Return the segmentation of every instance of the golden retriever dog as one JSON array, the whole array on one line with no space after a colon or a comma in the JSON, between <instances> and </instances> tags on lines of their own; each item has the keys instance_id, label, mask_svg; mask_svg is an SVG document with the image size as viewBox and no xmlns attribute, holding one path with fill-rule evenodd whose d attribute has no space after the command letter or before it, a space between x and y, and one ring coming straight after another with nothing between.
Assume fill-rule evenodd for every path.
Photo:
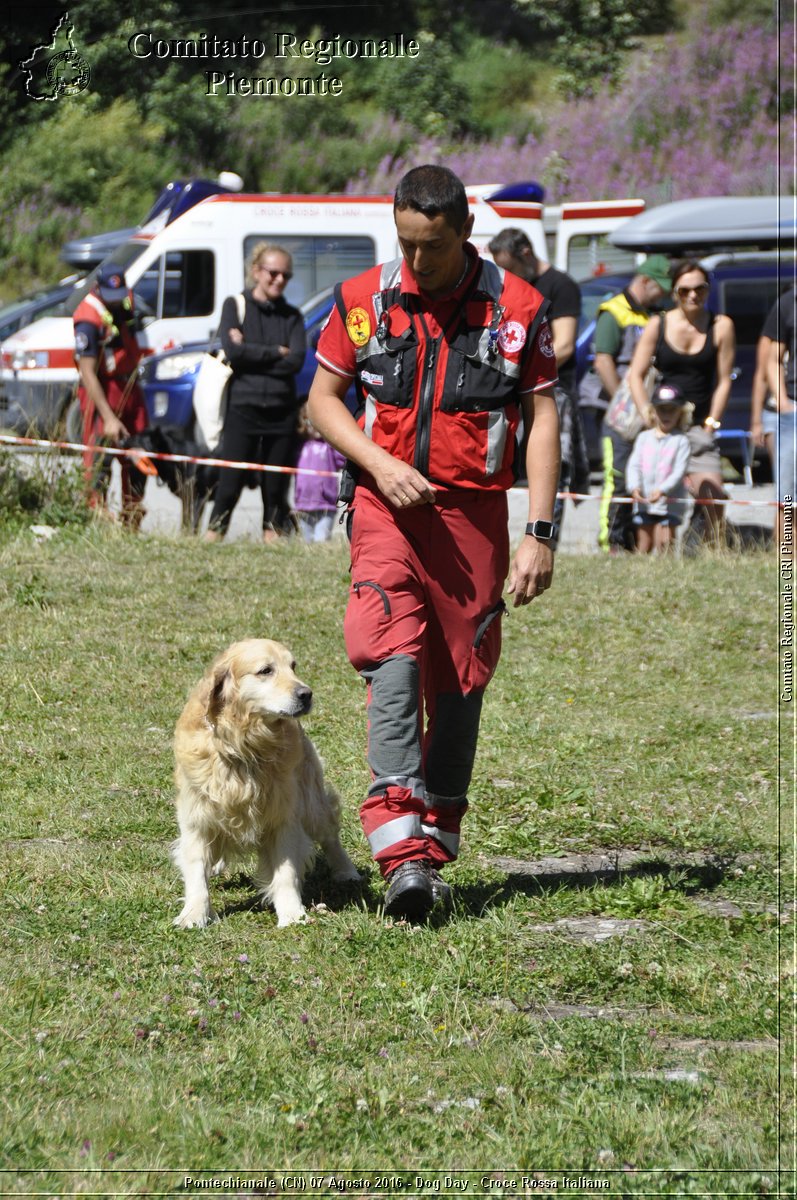
<instances>
[{"instance_id":1,"label":"golden retriever dog","mask_svg":"<svg viewBox=\"0 0 797 1200\"><path fill-rule=\"evenodd\" d=\"M325 785L321 761L297 719L311 711L312 690L297 678L292 653L278 642L252 639L235 643L219 656L190 695L176 726L174 745L177 818L180 832L171 854L185 881L185 904L174 924L180 927L203 927L217 918L211 904L208 883L230 860L255 853L257 858L256 882L264 899L274 906L279 926L287 926L304 918L300 887L318 842L323 849L336 880L358 880L359 874L339 841L340 812L337 794Z\"/></svg>"}]
</instances>

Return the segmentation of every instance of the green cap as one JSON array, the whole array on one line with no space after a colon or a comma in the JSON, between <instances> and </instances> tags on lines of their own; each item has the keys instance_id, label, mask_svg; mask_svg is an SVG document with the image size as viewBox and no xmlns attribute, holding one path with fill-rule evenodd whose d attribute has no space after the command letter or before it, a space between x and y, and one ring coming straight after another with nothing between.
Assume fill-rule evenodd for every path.
<instances>
[{"instance_id":1,"label":"green cap","mask_svg":"<svg viewBox=\"0 0 797 1200\"><path fill-rule=\"evenodd\" d=\"M666 292L671 291L672 283L670 273L670 265L668 260L663 254L655 254L650 256L637 266L635 273L650 278Z\"/></svg>"}]
</instances>

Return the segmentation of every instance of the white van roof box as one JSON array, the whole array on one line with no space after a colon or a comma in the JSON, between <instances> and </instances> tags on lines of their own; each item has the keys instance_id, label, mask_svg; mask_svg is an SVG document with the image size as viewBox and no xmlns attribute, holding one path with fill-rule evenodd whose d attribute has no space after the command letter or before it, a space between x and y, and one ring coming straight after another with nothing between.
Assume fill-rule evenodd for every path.
<instances>
[{"instance_id":1,"label":"white van roof box","mask_svg":"<svg viewBox=\"0 0 797 1200\"><path fill-rule=\"evenodd\" d=\"M664 251L672 253L702 249L716 249L744 246L763 248L793 243L795 238L795 196L756 196L752 197L709 197L678 201L652 208L628 221L608 235L610 242L619 247L644 252Z\"/></svg>"}]
</instances>

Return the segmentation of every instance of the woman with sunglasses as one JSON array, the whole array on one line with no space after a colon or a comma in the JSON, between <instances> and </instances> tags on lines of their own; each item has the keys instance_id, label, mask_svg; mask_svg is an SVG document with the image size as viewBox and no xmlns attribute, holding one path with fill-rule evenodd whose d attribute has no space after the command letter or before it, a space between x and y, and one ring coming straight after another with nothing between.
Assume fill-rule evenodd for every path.
<instances>
[{"instance_id":1,"label":"woman with sunglasses","mask_svg":"<svg viewBox=\"0 0 797 1200\"><path fill-rule=\"evenodd\" d=\"M691 450L686 479L690 493L701 502L715 540L719 541L722 533L722 509L712 501L725 498L720 455L715 441L729 397L735 352L735 332L731 319L724 315L714 315L706 307L709 291L708 273L697 261L686 259L671 266L672 290L675 307L650 320L638 342L628 373L629 385L635 402L647 425L653 422L644 378L653 364L661 374L661 382L677 388L686 402L694 406L693 423L687 434Z\"/></svg>"},{"instance_id":2,"label":"woman with sunglasses","mask_svg":"<svg viewBox=\"0 0 797 1200\"><path fill-rule=\"evenodd\" d=\"M252 250L249 269L251 287L244 289L244 321L239 320L237 297L228 297L223 304L220 328L221 343L232 367L224 427L217 454L222 458L240 462L255 462L274 467L294 466L297 443L297 401L295 379L305 360L306 342L302 312L285 301L283 293L292 276L292 258L282 247L260 242ZM289 474L266 470L260 478L263 501L263 542L270 543L294 530L288 500ZM225 535L235 506L249 475L247 471L223 467L205 540L218 541Z\"/></svg>"}]
</instances>

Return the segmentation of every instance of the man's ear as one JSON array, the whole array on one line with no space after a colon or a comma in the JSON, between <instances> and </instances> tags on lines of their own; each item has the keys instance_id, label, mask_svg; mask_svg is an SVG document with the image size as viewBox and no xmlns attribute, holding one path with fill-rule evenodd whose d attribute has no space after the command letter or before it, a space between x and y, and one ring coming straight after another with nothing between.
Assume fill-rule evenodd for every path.
<instances>
[{"instance_id":1,"label":"man's ear","mask_svg":"<svg viewBox=\"0 0 797 1200\"><path fill-rule=\"evenodd\" d=\"M475 214L470 212L463 226L462 231L463 241L469 240L472 232L475 220Z\"/></svg>"}]
</instances>

